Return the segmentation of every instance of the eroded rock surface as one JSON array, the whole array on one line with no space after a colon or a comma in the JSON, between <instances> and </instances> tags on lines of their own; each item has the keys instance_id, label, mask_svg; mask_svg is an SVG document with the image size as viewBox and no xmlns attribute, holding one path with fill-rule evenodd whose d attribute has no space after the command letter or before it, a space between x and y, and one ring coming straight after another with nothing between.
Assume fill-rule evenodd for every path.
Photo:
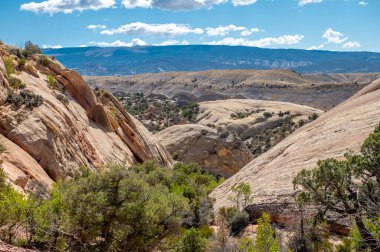
<instances>
[{"instance_id":1,"label":"eroded rock surface","mask_svg":"<svg viewBox=\"0 0 380 252\"><path fill-rule=\"evenodd\" d=\"M215 129L205 126L193 124L185 124L170 127L156 134L157 139L172 155L176 159L186 163L195 162L201 165L204 169L213 174L229 177L237 172L252 159L252 155L241 139L235 135L227 132L219 132Z\"/></svg>"},{"instance_id":2,"label":"eroded rock surface","mask_svg":"<svg viewBox=\"0 0 380 252\"><path fill-rule=\"evenodd\" d=\"M302 169L311 169L315 167L318 160L332 157L341 159L348 150L358 152L363 141L373 130L380 120L380 79L377 79L364 89L345 102L322 115L316 120L299 129L277 145L248 164L237 173L219 186L210 194L215 200L214 209L232 205L228 198L231 193L231 188L235 185L241 183L249 183L253 191L253 203L248 207L251 212L255 212L263 206L267 205L270 213L282 222L286 222L294 216L293 196L294 192L292 181L295 175Z\"/></svg>"},{"instance_id":3,"label":"eroded rock surface","mask_svg":"<svg viewBox=\"0 0 380 252\"><path fill-rule=\"evenodd\" d=\"M81 76L74 71L65 69L60 63L50 58L45 58L45 63L41 63L43 56L37 55L27 60L25 66L17 66L17 56L10 54L7 46L0 45L0 140L7 150L0 155L4 162L3 167L10 179L14 184L18 177L26 177L49 185L58 179L72 175L79 166L87 166L93 169L99 169L108 163L118 163L128 165L149 160L154 160L164 166L172 166L172 160L169 154L139 122L126 112L114 97L107 92L99 90L95 92L87 85ZM16 95L26 92L41 96L44 100L41 105L28 108L25 104L18 104L14 101L5 102L8 94L13 90ZM14 62L15 73L10 76L6 72L3 59L12 58ZM9 78L16 78L26 85L22 91L10 86ZM55 79L55 85L48 84L50 78ZM21 181L21 187L25 187L29 182ZM34 71L37 75L29 73Z\"/></svg>"}]
</instances>

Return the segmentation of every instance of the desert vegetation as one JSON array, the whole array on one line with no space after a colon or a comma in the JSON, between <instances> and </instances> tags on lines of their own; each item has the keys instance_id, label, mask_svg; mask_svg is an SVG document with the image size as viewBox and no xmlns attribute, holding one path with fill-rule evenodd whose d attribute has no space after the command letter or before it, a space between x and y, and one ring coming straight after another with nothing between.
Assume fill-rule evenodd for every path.
<instances>
[{"instance_id":1,"label":"desert vegetation","mask_svg":"<svg viewBox=\"0 0 380 252\"><path fill-rule=\"evenodd\" d=\"M203 251L205 244L205 239L211 234L208 225L213 219L212 211L212 200L206 195L219 183L214 177L202 171L199 166L193 164L185 165L178 163L172 171L158 166L151 161L141 165L136 165L128 168L117 165L111 165L104 168L104 172L95 173L86 168L81 168L73 178L58 182L50 192L43 190L43 186L37 184L27 197L19 193L6 182L4 172L0 172L0 237L7 242L25 246L49 250L82 251L150 251L154 249L172 249L178 251L193 251L194 242L199 243L197 251Z\"/></svg>"},{"instance_id":2,"label":"desert vegetation","mask_svg":"<svg viewBox=\"0 0 380 252\"><path fill-rule=\"evenodd\" d=\"M119 98L124 105L124 108L138 119L152 132L157 132L171 126L179 124L192 123L195 121L199 112L199 104L195 102L179 103L173 99L165 98L161 99L155 98L147 98L141 93L133 93Z\"/></svg>"}]
</instances>

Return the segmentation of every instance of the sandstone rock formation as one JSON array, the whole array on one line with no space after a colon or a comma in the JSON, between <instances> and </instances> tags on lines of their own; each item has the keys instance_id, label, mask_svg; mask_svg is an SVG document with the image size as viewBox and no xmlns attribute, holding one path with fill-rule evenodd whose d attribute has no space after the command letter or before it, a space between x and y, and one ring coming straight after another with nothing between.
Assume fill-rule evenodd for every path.
<instances>
[{"instance_id":1,"label":"sandstone rock formation","mask_svg":"<svg viewBox=\"0 0 380 252\"><path fill-rule=\"evenodd\" d=\"M42 182L49 185L58 179L72 175L79 166L87 166L93 169L99 169L107 163L120 163L128 165L149 160L155 160L162 165L170 167L173 162L169 154L138 121L128 114L121 106L115 98L106 91L99 90L95 92L87 85L81 76L74 71L65 69L60 63L51 58L45 58L41 55L36 55L31 59L27 59L25 66L17 66L17 57L11 54L7 46L1 44L0 50L0 142L6 149L0 156L3 161L2 167L9 176L10 181L23 189L27 189L30 180ZM23 91L42 96L43 100L42 105L30 108L11 101L5 102L8 95L12 89L9 84L9 78L16 78L27 86L21 91L13 87L16 97ZM15 73L8 77L4 64L4 59L13 58ZM52 78L57 83L48 83ZM37 76L30 74L31 71L37 73Z\"/></svg>"},{"instance_id":2,"label":"sandstone rock formation","mask_svg":"<svg viewBox=\"0 0 380 252\"><path fill-rule=\"evenodd\" d=\"M249 163L236 174L219 186L211 193L211 197L215 198L215 209L230 205L228 198L234 185L241 183L249 183L253 190L253 201L248 209L254 214L262 210L270 212L280 222L286 222L294 218L294 211L293 197L294 191L292 183L293 178L300 170L314 168L318 160L325 159L330 157L343 158L344 153L350 150L357 152L364 139L371 133L380 120L380 79L377 79L364 89L345 102L324 114L316 120L299 129L269 151Z\"/></svg>"},{"instance_id":3,"label":"sandstone rock formation","mask_svg":"<svg viewBox=\"0 0 380 252\"><path fill-rule=\"evenodd\" d=\"M252 159L252 155L249 150L242 141L236 136L227 132L219 132L215 129L205 126L193 124L185 124L170 127L156 134L157 139L172 155L176 159L185 163L195 162L201 165L204 169L213 174L229 177L237 172Z\"/></svg>"},{"instance_id":4,"label":"sandstone rock formation","mask_svg":"<svg viewBox=\"0 0 380 252\"><path fill-rule=\"evenodd\" d=\"M277 70L214 70L198 72L174 72L143 74L119 77L111 76L98 76L85 77L90 84L104 88L112 92L128 92L126 93L143 92L146 96L152 93L157 94L162 94L172 97L188 98L190 100L205 101L236 98L244 98L264 100L280 101L301 104L324 110L327 110L342 102L369 83L378 77L379 73L351 74L324 74L302 75L292 71L279 69Z\"/></svg>"},{"instance_id":5,"label":"sandstone rock formation","mask_svg":"<svg viewBox=\"0 0 380 252\"><path fill-rule=\"evenodd\" d=\"M281 123L286 118L286 114L293 116L293 121L298 122L301 120L307 121L309 116L315 113L319 115L323 113L323 111L310 107L284 102L255 100L249 99L227 99L229 100L201 102L200 105L200 113L197 119L197 124L206 125L204 126L211 125L216 128L221 127L228 131L237 133L243 141L264 130L273 128ZM270 117L265 114L270 113Z\"/></svg>"}]
</instances>

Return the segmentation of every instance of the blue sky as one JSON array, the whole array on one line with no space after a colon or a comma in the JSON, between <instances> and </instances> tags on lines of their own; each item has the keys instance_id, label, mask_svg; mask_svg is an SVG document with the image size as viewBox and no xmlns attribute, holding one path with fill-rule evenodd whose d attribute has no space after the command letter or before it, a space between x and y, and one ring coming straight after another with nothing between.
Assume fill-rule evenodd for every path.
<instances>
[{"instance_id":1,"label":"blue sky","mask_svg":"<svg viewBox=\"0 0 380 252\"><path fill-rule=\"evenodd\" d=\"M380 52L380 0L206 0L40 0L2 0L0 12L0 39L9 44L21 45L29 39L41 46L71 47L95 45L104 46L163 45L179 44L214 44L255 46L269 48L290 48L347 51L373 51Z\"/></svg>"}]
</instances>

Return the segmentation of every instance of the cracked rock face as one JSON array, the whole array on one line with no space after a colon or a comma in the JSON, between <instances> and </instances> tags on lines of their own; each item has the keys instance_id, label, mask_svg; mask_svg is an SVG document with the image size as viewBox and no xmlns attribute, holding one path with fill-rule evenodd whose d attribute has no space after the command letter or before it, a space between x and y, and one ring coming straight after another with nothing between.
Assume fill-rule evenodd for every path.
<instances>
[{"instance_id":1,"label":"cracked rock face","mask_svg":"<svg viewBox=\"0 0 380 252\"><path fill-rule=\"evenodd\" d=\"M10 54L7 46L0 45L0 143L5 147L5 151L0 154L0 158L3 162L2 167L8 175L10 181L24 191L33 180L49 185L60 178L71 176L81 166L87 166L92 169L98 170L108 163L118 163L128 165L149 160L154 160L164 166L171 167L172 160L169 154L139 122L125 111L116 99L106 91L99 91L95 92L88 86L80 75L74 71L65 69L61 64L53 59L49 58L47 64L41 65L38 54L27 60L24 67L17 66L17 58ZM5 102L7 95L11 89L9 82L10 77L20 80L26 86L23 90L43 97L43 103L39 106L31 108L10 102ZM6 72L3 59L13 57L15 72L9 77ZM47 80L52 77L56 80L53 87L49 87ZM14 93L20 94L21 90L13 89Z\"/></svg>"},{"instance_id":2,"label":"cracked rock face","mask_svg":"<svg viewBox=\"0 0 380 252\"><path fill-rule=\"evenodd\" d=\"M335 108L323 114L316 120L297 130L277 145L248 164L237 173L215 189L210 195L215 199L214 209L232 205L228 198L231 193L231 188L235 185L241 183L249 183L253 191L253 200L252 204L249 208L253 209L257 206L265 204L283 206L291 212L287 204L292 203L294 191L292 181L295 175L303 169L311 169L315 167L318 160L334 157L335 158L341 159L348 150L358 152L363 141L374 129L379 122L380 118L380 79L377 79L355 95ZM271 211L281 219L290 219L280 215L286 209L279 207Z\"/></svg>"},{"instance_id":3,"label":"cracked rock face","mask_svg":"<svg viewBox=\"0 0 380 252\"><path fill-rule=\"evenodd\" d=\"M186 124L184 125L178 125L170 127L160 132L155 135L160 143L178 160L186 163L195 162L199 164L207 171L213 174L229 177L237 172L253 158L249 150L245 145L242 140L236 136L227 132L219 132L215 129L201 125L191 124Z\"/></svg>"}]
</instances>

